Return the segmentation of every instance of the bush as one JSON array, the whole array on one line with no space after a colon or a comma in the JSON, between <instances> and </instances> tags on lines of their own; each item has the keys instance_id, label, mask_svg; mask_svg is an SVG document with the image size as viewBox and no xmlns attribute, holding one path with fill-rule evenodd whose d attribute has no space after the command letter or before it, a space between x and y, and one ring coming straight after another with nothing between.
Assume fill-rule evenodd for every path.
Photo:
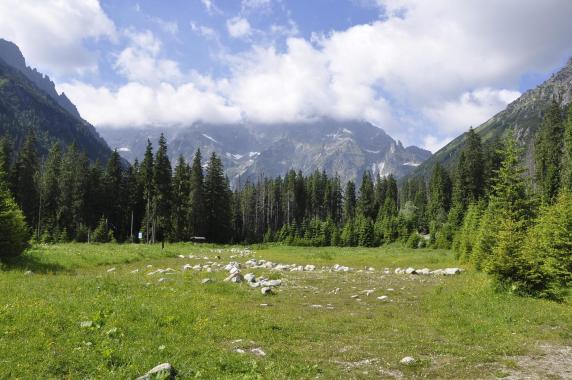
<instances>
[{"instance_id":1,"label":"bush","mask_svg":"<svg viewBox=\"0 0 572 380\"><path fill-rule=\"evenodd\" d=\"M0 172L0 260L4 258L17 256L21 254L28 245L28 241L30 238L30 232L26 224L23 213L15 202L8 190L3 180L4 176L3 172Z\"/></svg>"},{"instance_id":2,"label":"bush","mask_svg":"<svg viewBox=\"0 0 572 380\"><path fill-rule=\"evenodd\" d=\"M417 232L413 232L409 237L406 242L406 247L414 249L420 248L421 242L422 244L423 239Z\"/></svg>"}]
</instances>

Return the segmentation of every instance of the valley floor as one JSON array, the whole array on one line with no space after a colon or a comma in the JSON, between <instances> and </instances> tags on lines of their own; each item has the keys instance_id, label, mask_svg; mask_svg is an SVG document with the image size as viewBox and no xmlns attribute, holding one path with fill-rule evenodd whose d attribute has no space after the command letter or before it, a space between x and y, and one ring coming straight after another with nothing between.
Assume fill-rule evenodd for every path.
<instances>
[{"instance_id":1,"label":"valley floor","mask_svg":"<svg viewBox=\"0 0 572 380\"><path fill-rule=\"evenodd\" d=\"M0 378L135 378L160 363L169 362L177 369L179 378L257 378L268 379L295 378L457 378L572 378L572 309L569 302L561 304L494 293L487 276L469 269L456 276L394 274L396 267L440 269L459 265L450 252L437 250L412 250L396 247L368 249L348 248L298 248L277 246L229 247L183 244L167 245L162 252L160 246L68 244L36 247L0 270ZM222 268L232 260L243 264L242 272L283 280L270 297L244 283L223 282L229 272ZM251 259L287 264L316 265L316 270L299 272L243 267ZM416 359L410 366L399 362L406 355ZM353 269L347 272L331 270L337 264ZM212 271L187 269L198 265L210 267Z\"/></svg>"}]
</instances>

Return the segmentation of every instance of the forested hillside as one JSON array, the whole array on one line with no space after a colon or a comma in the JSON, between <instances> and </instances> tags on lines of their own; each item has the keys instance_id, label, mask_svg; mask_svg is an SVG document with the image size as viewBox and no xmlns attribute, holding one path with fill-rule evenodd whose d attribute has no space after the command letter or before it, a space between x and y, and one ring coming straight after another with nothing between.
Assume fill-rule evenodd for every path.
<instances>
[{"instance_id":1,"label":"forested hillside","mask_svg":"<svg viewBox=\"0 0 572 380\"><path fill-rule=\"evenodd\" d=\"M7 136L10 140L12 152L19 151L24 142L26 135L33 131L38 152L41 158L47 153L52 143L57 142L65 146L73 143L93 161L98 160L106 163L112 151L91 125L64 108L58 103L63 101L59 98L55 98L26 76L23 72L7 63L0 57L0 136Z\"/></svg>"},{"instance_id":2,"label":"forested hillside","mask_svg":"<svg viewBox=\"0 0 572 380\"><path fill-rule=\"evenodd\" d=\"M534 173L534 159L535 137L541 122L552 101L556 101L562 109L572 102L572 57L564 67L539 86L526 92L506 108L481 125L475 128L475 132L480 136L484 145L493 149L507 134L514 133L518 143L524 150L522 161L526 170L526 174L530 176ZM427 179L431 174L433 168L437 163L448 169L453 169L458 161L460 154L467 142L467 135L463 134L453 140L418 167L410 176L421 176Z\"/></svg>"}]
</instances>

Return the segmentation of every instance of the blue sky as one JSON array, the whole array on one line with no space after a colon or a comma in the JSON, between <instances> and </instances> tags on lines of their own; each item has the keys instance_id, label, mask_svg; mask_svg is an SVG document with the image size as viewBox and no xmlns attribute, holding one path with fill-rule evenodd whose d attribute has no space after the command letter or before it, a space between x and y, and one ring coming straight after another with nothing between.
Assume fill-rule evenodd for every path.
<instances>
[{"instance_id":1,"label":"blue sky","mask_svg":"<svg viewBox=\"0 0 572 380\"><path fill-rule=\"evenodd\" d=\"M469 0L460 2L455 0L152 0L125 1L99 0L3 0L0 4L0 36L18 44L30 65L49 75L78 107L82 116L99 128L130 127L168 128L197 122L266 124L280 122L302 123L326 117L344 120L367 120L407 144L414 144L434 150L464 131L485 121L525 91L543 81L564 64L572 52L571 0Z\"/></svg>"}]
</instances>

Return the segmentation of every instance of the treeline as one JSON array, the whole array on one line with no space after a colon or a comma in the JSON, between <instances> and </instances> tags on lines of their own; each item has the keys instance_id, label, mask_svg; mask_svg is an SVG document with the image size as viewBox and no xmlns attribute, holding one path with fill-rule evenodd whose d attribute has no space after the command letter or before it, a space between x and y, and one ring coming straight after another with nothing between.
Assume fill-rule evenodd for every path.
<instances>
[{"instance_id":1,"label":"treeline","mask_svg":"<svg viewBox=\"0 0 572 380\"><path fill-rule=\"evenodd\" d=\"M460 259L494 275L500 286L510 286L515 292L558 298L569 283L572 270L571 213L572 167L572 106L565 117L557 103L553 102L539 127L535 149L535 178L526 178L520 165L522 153L512 135L504 141L493 140L484 145L479 135L470 129L454 170L450 173L437 163L428 182L420 178L411 178L399 188L394 177L374 177L368 172L364 172L358 189L353 181L342 184L339 178L317 171L307 177L291 169L284 177L266 178L240 183L232 192L219 157L213 153L204 166L199 150L190 164L180 157L172 169L166 139L161 135L156 153L149 141L142 161L126 166L115 151L104 167L97 163L93 164L73 145L64 149L54 144L44 161L37 156L33 134L29 136L15 158L8 140L0 142L0 171L4 172L10 189L37 241L45 242L86 241L106 242L111 241L126 242L187 241L200 235L211 242L283 242L287 244L321 246L357 246L372 247L399 241L412 248L424 247L453 248Z\"/></svg>"}]
</instances>

